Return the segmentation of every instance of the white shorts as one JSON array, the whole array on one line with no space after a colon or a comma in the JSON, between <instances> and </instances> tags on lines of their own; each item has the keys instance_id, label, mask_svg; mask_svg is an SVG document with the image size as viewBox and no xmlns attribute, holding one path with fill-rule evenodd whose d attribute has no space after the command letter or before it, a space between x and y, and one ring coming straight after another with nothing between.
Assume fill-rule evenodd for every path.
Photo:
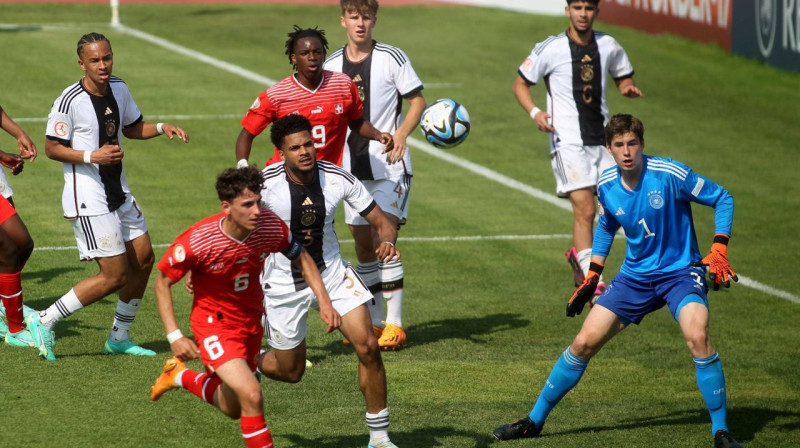
<instances>
[{"instance_id":1,"label":"white shorts","mask_svg":"<svg viewBox=\"0 0 800 448\"><path fill-rule=\"evenodd\" d=\"M95 216L81 216L71 221L77 243L81 262L97 258L106 258L122 254L126 252L125 244L145 234L148 230L146 221L134 198L130 196L122 206L113 212Z\"/></svg>"},{"instance_id":2,"label":"white shorts","mask_svg":"<svg viewBox=\"0 0 800 448\"><path fill-rule=\"evenodd\" d=\"M412 175L403 174L402 178L394 179L364 180L362 182L373 197L376 202L384 212L393 215L398 218L400 226L405 224L408 216L409 198ZM345 222L350 225L369 225L368 221L357 212L359 211L352 209L346 201L344 204L345 216Z\"/></svg>"},{"instance_id":3,"label":"white shorts","mask_svg":"<svg viewBox=\"0 0 800 448\"><path fill-rule=\"evenodd\" d=\"M290 350L300 345L305 338L308 330L307 319L309 309L319 310L317 299L309 287L299 291L295 291L283 294L273 294L265 290L266 328L265 332L269 346L281 350ZM342 316L373 298L367 287L349 264L336 266L335 272L325 272L323 277L324 283L332 302L334 309Z\"/></svg>"},{"instance_id":4,"label":"white shorts","mask_svg":"<svg viewBox=\"0 0 800 448\"><path fill-rule=\"evenodd\" d=\"M589 187L595 188L600 175L605 169L615 165L613 158L604 146L593 146L559 145L551 150L551 165L557 183L556 192L558 197L568 197L570 192Z\"/></svg>"}]
</instances>

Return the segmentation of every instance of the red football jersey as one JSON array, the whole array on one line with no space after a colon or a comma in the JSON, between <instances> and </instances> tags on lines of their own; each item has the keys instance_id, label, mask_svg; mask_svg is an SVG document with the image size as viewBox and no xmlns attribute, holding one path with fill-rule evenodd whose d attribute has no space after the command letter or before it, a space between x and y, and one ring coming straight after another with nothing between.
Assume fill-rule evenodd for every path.
<instances>
[{"instance_id":1,"label":"red football jersey","mask_svg":"<svg viewBox=\"0 0 800 448\"><path fill-rule=\"evenodd\" d=\"M290 247L291 237L289 229L279 217L267 209L262 209L258 227L243 241L236 240L224 233L221 227L224 213L217 214L200 221L192 226L174 241L158 264L158 269L176 283L191 270L194 292L194 299L192 307L192 321L211 315L222 321L249 322L260 319L264 311L262 290L260 278L265 258L271 253L283 252Z\"/></svg>"},{"instance_id":2,"label":"red football jersey","mask_svg":"<svg viewBox=\"0 0 800 448\"><path fill-rule=\"evenodd\" d=\"M260 94L240 123L252 135L258 135L272 122L288 114L297 113L308 118L312 126L312 135L317 153L317 160L325 160L340 166L349 123L361 117L363 113L363 103L358 93L358 89L352 79L341 73L325 70L321 84L314 91L310 90L300 84L293 75L286 78ZM275 152L267 165L281 161L276 147Z\"/></svg>"}]
</instances>

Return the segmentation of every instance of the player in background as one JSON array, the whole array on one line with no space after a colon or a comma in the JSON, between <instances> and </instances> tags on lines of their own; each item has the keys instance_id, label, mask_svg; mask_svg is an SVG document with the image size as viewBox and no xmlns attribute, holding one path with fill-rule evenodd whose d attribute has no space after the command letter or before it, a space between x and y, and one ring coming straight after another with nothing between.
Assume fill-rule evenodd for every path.
<instances>
[{"instance_id":1,"label":"player in background","mask_svg":"<svg viewBox=\"0 0 800 448\"><path fill-rule=\"evenodd\" d=\"M355 85L351 79L340 73L322 70L328 46L324 31L315 29L301 29L295 25L294 32L289 33L285 53L296 72L259 94L241 122L243 128L236 141L236 155L239 166L247 165L253 141L270 123L288 114L298 113L308 118L313 126L313 134L318 159L341 165L345 138L348 127L362 137L379 141L387 152L392 148L392 139L390 134L379 131L362 117L363 105ZM277 147L267 165L281 161Z\"/></svg>"},{"instance_id":2,"label":"player in background","mask_svg":"<svg viewBox=\"0 0 800 448\"><path fill-rule=\"evenodd\" d=\"M159 262L155 288L157 305L174 357L167 360L151 391L151 398L154 402L170 389L182 387L218 409L230 418L239 419L245 443L249 448L267 448L273 446L271 433L264 420L263 401L260 383L254 374L264 331L261 321L264 310L262 289L259 280L265 258L271 254L286 258L301 274L319 299L321 315L331 332L341 324L341 317L334 311L314 261L291 234L280 218L260 205L263 178L258 168L250 167L226 170L218 177L216 187L223 211L199 221L178 237ZM188 273L192 273L193 304L190 320L195 341L183 336L175 316L171 287ZM199 358L204 362L206 374L189 370L183 361Z\"/></svg>"},{"instance_id":3,"label":"player in background","mask_svg":"<svg viewBox=\"0 0 800 448\"><path fill-rule=\"evenodd\" d=\"M603 171L598 183L600 218L595 233L590 273L567 302L567 317L580 314L585 304L591 301L617 230L622 226L627 240L626 257L617 275L589 312L579 333L558 359L529 415L513 423L498 427L493 434L499 440L535 437L539 435L550 411L579 381L590 360L606 343L632 323L638 325L646 315L666 305L681 329L694 362L697 384L711 416L711 431L717 448L740 447L728 433L725 383L721 361L710 340L707 289L703 267L707 265L712 288L729 287L731 279L738 280L727 259L727 247L732 225L734 202L728 191L679 162L645 154L644 126L641 121L630 115L613 116L605 128L606 148L618 165ZM698 249L691 208L692 202L713 207L715 212L715 235L709 256L702 257Z\"/></svg>"},{"instance_id":4,"label":"player in background","mask_svg":"<svg viewBox=\"0 0 800 448\"><path fill-rule=\"evenodd\" d=\"M347 44L330 55L324 64L325 69L344 73L353 79L364 102L364 118L379 128L393 133L394 148L389 152L377 142L368 140L354 133L349 133L345 148L342 166L362 182L395 227L399 229L407 220L412 173L411 156L406 143L408 135L416 128L426 104L422 93L423 85L413 68L410 60L401 49L373 40L372 31L376 24L379 5L377 0L340 0L341 24L346 30ZM374 252L382 243L377 230L345 202L345 219L353 236L358 263L357 271L375 297L368 305L380 349L398 349L407 340L402 321L404 271L402 261L379 262ZM404 120L402 115L402 98L408 102L409 108ZM384 319L383 302L386 298L386 315Z\"/></svg>"},{"instance_id":5,"label":"player in background","mask_svg":"<svg viewBox=\"0 0 800 448\"><path fill-rule=\"evenodd\" d=\"M0 240L0 315L5 315L7 323L0 319L0 335L7 345L22 347L34 346L35 342L25 322L25 317L35 311L23 305L23 295L21 279L21 271L33 251L34 242L25 225L15 209L12 197L13 191L7 181L4 170L0 169ZM16 175L22 171L25 160L35 161L37 149L34 143L21 127L8 116L4 109L0 105L0 128L16 139L19 150L19 156L0 150L0 163Z\"/></svg>"},{"instance_id":6,"label":"player in background","mask_svg":"<svg viewBox=\"0 0 800 448\"><path fill-rule=\"evenodd\" d=\"M38 330L33 335L42 355L49 361L57 360L53 351L54 328L58 321L118 290L119 297L111 330L103 348L105 353L145 356L155 356L155 352L136 345L128 334L139 308L153 264L154 256L146 222L139 205L129 189L123 166L122 136L142 140L165 134L171 139L176 138L188 143L188 136L184 130L171 124L146 122L123 80L112 75L113 54L110 42L103 34L90 33L81 37L77 44L78 63L86 76L66 89L55 101L48 118L45 149L48 158L62 162L65 183L62 196L63 216L72 224L81 261L96 260L100 273L81 281L45 310L28 318Z\"/></svg>"},{"instance_id":7,"label":"player in background","mask_svg":"<svg viewBox=\"0 0 800 448\"><path fill-rule=\"evenodd\" d=\"M396 230L360 182L345 170L326 161L316 161L311 122L302 115L290 114L273 123L270 134L284 161L264 168L265 185L261 195L264 205L281 217L289 227L295 239L302 242L318 267L334 308L341 317L340 331L351 342L359 361L359 384L366 402L366 423L370 433L369 448L395 448L388 435L389 415L385 370L365 302L372 300L372 295L352 267L342 259L334 227L335 211L341 201L347 201L377 228L383 242L376 251L380 260L399 259L401 254L395 248ZM306 365L306 349L307 317L310 308L316 308L319 298L296 269L281 257L272 254L266 261L262 280L267 322L267 338L272 349L263 356L259 363L259 370L271 379L293 383L301 381Z\"/></svg>"},{"instance_id":8,"label":"player in background","mask_svg":"<svg viewBox=\"0 0 800 448\"><path fill-rule=\"evenodd\" d=\"M570 23L567 31L538 43L519 68L512 90L519 103L534 121L539 130L550 134L550 149L551 165L556 180L558 197L569 197L573 210L573 245L566 253L567 260L573 268L575 285L579 285L588 273L592 249L592 231L595 215L595 193L599 174L614 163L604 147L603 127L608 120L608 113L606 89L607 77L611 76L623 96L633 98L645 96L633 83L634 70L623 48L608 34L593 30L593 23L599 11L598 0L567 0L565 11ZM543 111L534 104L530 88L543 79L547 85L547 112ZM601 277L597 295L606 287Z\"/></svg>"}]
</instances>

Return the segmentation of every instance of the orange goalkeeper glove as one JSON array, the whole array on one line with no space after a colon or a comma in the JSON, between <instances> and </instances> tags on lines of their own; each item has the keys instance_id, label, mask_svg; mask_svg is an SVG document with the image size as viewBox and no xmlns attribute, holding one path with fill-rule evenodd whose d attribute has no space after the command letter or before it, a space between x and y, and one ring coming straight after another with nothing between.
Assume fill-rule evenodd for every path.
<instances>
[{"instance_id":1,"label":"orange goalkeeper glove","mask_svg":"<svg viewBox=\"0 0 800 448\"><path fill-rule=\"evenodd\" d=\"M573 317L577 314L580 315L586 303L591 301L597 288L604 265L591 261L589 271L583 282L574 292L568 301L566 309L566 313L567 317Z\"/></svg>"},{"instance_id":2,"label":"orange goalkeeper glove","mask_svg":"<svg viewBox=\"0 0 800 448\"><path fill-rule=\"evenodd\" d=\"M692 264L692 266L708 266L709 279L714 291L719 290L721 284L729 288L731 279L738 283L738 277L731 268L727 255L727 246L729 239L728 235L720 234L716 234L709 254L700 261Z\"/></svg>"}]
</instances>

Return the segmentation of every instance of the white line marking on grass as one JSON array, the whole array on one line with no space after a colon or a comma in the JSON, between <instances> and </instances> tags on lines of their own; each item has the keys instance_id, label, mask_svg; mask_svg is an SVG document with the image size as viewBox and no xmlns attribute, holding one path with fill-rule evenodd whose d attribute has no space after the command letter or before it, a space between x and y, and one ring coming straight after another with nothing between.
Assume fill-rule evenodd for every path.
<instances>
[{"instance_id":1,"label":"white line marking on grass","mask_svg":"<svg viewBox=\"0 0 800 448\"><path fill-rule=\"evenodd\" d=\"M444 151L438 149L413 137L409 137L410 145L431 156L463 168L480 176L548 203L566 211L573 211L568 201L511 178L500 173ZM175 52L211 65L241 77L269 86L273 85L276 81L248 70L176 44L164 39L120 24L119 30L133 36ZM760 283L740 275L740 282L744 285L774 296L800 304L800 298L790 293Z\"/></svg>"},{"instance_id":2,"label":"white line marking on grass","mask_svg":"<svg viewBox=\"0 0 800 448\"><path fill-rule=\"evenodd\" d=\"M147 119L164 120L205 120L228 119L239 119L244 115L240 114L219 114L199 115L177 114L170 115L149 115ZM24 117L20 118L15 118L14 121L19 122L47 122L48 117Z\"/></svg>"},{"instance_id":3,"label":"white line marking on grass","mask_svg":"<svg viewBox=\"0 0 800 448\"><path fill-rule=\"evenodd\" d=\"M207 55L145 32L119 24L118 30L122 32L185 56L195 59L236 75L253 81L263 85L272 86L276 81L241 67L215 58L211 56Z\"/></svg>"},{"instance_id":4,"label":"white line marking on grass","mask_svg":"<svg viewBox=\"0 0 800 448\"><path fill-rule=\"evenodd\" d=\"M228 119L239 119L244 115L240 114L220 114L198 115L174 114L172 115L150 115L146 118L156 120L205 120ZM29 122L33 123L38 122L47 122L47 117L23 117L21 118L15 118L14 121L19 122Z\"/></svg>"}]
</instances>

